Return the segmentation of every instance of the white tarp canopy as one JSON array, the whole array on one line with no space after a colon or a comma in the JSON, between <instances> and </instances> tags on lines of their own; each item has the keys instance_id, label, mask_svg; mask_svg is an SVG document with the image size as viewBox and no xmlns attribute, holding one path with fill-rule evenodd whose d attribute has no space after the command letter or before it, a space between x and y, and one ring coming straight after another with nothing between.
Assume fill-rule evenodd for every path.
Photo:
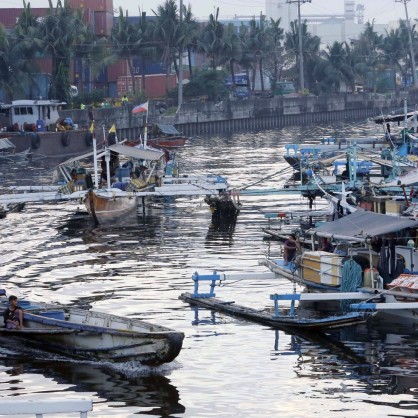
<instances>
[{"instance_id":1,"label":"white tarp canopy","mask_svg":"<svg viewBox=\"0 0 418 418\"><path fill-rule=\"evenodd\" d=\"M109 149L120 154L134 158L152 161L156 161L160 159L164 154L164 152L159 150L146 149L134 147L129 146L121 144L115 144L110 146L109 145Z\"/></svg>"},{"instance_id":2,"label":"white tarp canopy","mask_svg":"<svg viewBox=\"0 0 418 418\"><path fill-rule=\"evenodd\" d=\"M359 240L365 240L371 237L378 236L399 231L408 228L418 228L418 222L412 219L381 214L365 211L358 211L334 221L323 224L311 230L312 233L326 237L341 236L350 237Z\"/></svg>"},{"instance_id":3,"label":"white tarp canopy","mask_svg":"<svg viewBox=\"0 0 418 418\"><path fill-rule=\"evenodd\" d=\"M115 144L108 147L110 150L129 157L146 160L152 161L156 161L160 159L164 153L163 151L150 149L145 149L128 146L121 144ZM74 162L82 160L93 156L95 152L91 151L91 152L69 159L59 165L63 166L68 165ZM97 158L100 159L106 153L102 150L97 153Z\"/></svg>"}]
</instances>

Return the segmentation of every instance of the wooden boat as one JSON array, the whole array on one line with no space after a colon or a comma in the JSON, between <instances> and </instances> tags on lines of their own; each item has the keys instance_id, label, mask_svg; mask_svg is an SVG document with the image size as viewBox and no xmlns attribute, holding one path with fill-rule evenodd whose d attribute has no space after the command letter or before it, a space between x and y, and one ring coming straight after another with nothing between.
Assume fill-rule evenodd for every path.
<instances>
[{"instance_id":1,"label":"wooden boat","mask_svg":"<svg viewBox=\"0 0 418 418\"><path fill-rule=\"evenodd\" d=\"M89 189L85 196L84 201L87 211L96 223L100 224L116 220L136 213L137 207L137 199L135 195L119 197L116 194L119 189L109 189L97 190Z\"/></svg>"},{"instance_id":2,"label":"wooden boat","mask_svg":"<svg viewBox=\"0 0 418 418\"><path fill-rule=\"evenodd\" d=\"M123 362L133 360L139 361L143 364L154 366L173 361L178 355L181 350L184 334L173 330L137 319L121 317L109 314L73 308L62 310L55 307L46 307L44 308L29 308L24 310L23 330L17 330L1 329L1 333L37 342L49 350L85 359L115 362Z\"/></svg>"},{"instance_id":3,"label":"wooden boat","mask_svg":"<svg viewBox=\"0 0 418 418\"><path fill-rule=\"evenodd\" d=\"M180 147L184 146L188 138L180 133L173 125L159 124L154 124L149 130L147 140L147 144L154 147L171 148Z\"/></svg>"},{"instance_id":4,"label":"wooden boat","mask_svg":"<svg viewBox=\"0 0 418 418\"><path fill-rule=\"evenodd\" d=\"M183 293L179 298L193 305L222 312L226 314L243 318L250 321L255 322L276 328L288 329L290 328L313 329L327 329L344 327L366 322L370 315L357 312L350 312L346 314L326 316L321 318L315 318L303 317L297 314L296 310L294 315L290 316L286 314L279 316L274 315L273 312L266 312L237 304L232 301L226 301L216 298L204 299L196 297L189 293Z\"/></svg>"},{"instance_id":5,"label":"wooden boat","mask_svg":"<svg viewBox=\"0 0 418 418\"><path fill-rule=\"evenodd\" d=\"M236 279L241 280L260 277L267 278L268 276L261 274L253 273L232 275L220 274L216 272L210 275L203 275L194 273L192 278L194 282L194 293L182 293L179 298L193 305L219 311L231 315L243 318L255 322L278 328L322 329L335 328L349 326L366 321L370 315L366 312L352 312L323 316L305 316L307 313L295 308L295 302L299 298L293 294L287 294L283 295L273 294L270 295L270 300L274 301L274 307L270 310L260 310L236 304L235 301L224 301L215 297L214 288L218 281L229 279ZM210 293L199 293L199 283L202 281L210 281ZM283 311L279 311L279 302L284 300L291 301L290 309Z\"/></svg>"}]
</instances>

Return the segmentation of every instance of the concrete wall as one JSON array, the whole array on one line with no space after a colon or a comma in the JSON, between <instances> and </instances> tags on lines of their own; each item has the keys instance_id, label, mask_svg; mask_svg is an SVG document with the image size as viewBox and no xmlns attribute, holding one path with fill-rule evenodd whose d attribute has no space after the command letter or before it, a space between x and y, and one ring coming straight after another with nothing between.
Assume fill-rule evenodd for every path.
<instances>
[{"instance_id":1,"label":"concrete wall","mask_svg":"<svg viewBox=\"0 0 418 418\"><path fill-rule=\"evenodd\" d=\"M341 120L352 120L375 116L394 110L403 113L403 97L393 98L387 98L382 95L374 95L370 93L362 94L339 94L327 96L283 97L276 97L269 99L256 99L231 101L227 100L217 103L203 102L197 101L183 104L181 112L168 116L159 114L159 110L151 101L149 107L148 124L158 123L175 125L179 130L188 135L205 134L253 129L278 128L284 126L326 122ZM105 109L94 109L93 113L96 129L104 125L108 128L114 124L117 128L119 138L133 138L138 136L145 121L145 113L132 115L131 106L126 108L121 107ZM87 110L69 110L60 112L63 117L69 116L82 127L88 127L90 123ZM410 95L407 100L411 108L417 101L417 97Z\"/></svg>"}]
</instances>

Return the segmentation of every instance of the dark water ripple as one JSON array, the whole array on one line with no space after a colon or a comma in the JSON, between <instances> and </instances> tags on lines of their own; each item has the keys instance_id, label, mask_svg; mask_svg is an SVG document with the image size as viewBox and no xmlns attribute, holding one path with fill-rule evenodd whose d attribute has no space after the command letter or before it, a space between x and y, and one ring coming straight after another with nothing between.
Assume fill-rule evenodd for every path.
<instances>
[{"instance_id":1,"label":"dark water ripple","mask_svg":"<svg viewBox=\"0 0 418 418\"><path fill-rule=\"evenodd\" d=\"M181 354L172 364L153 369L130 363L116 367L100 363L80 362L0 339L0 399L16 396L23 398L51 397L60 399L88 396L94 400L94 410L89 416L131 417L136 416L239 417L351 417L418 416L418 332L411 327L385 326L381 329L353 328L326 335L292 335L208 311L191 308L178 299L179 293L192 290L191 274L195 271L265 271L258 263L270 249L278 251L277 245L263 238L262 228L268 225L262 213L273 210L299 210L307 207L306 199L296 196L241 196L244 207L235 226L218 228L211 224L210 214L202 198L180 198L150 201L144 212L139 208L137 216L123 224L96 227L82 214L75 215L78 203L31 204L21 213L11 214L1 222L0 259L0 276L7 291L28 298L66 304L92 305L96 310L141 318L183 331L186 336ZM290 175L282 158L285 142L317 141L326 136L363 136L375 133L377 128L370 124L341 123L308 128L291 128L253 133L193 139L177 153L181 172L193 174L205 173L222 174L236 187L248 185L265 176L282 172L254 188L280 188ZM272 308L268 295L277 291L292 291L294 287L282 278L274 282L240 281L225 284L215 292L224 299L261 308ZM52 170L32 165L0 165L1 189L17 184L50 184ZM318 201L316 207L323 207L325 203Z\"/></svg>"}]
</instances>

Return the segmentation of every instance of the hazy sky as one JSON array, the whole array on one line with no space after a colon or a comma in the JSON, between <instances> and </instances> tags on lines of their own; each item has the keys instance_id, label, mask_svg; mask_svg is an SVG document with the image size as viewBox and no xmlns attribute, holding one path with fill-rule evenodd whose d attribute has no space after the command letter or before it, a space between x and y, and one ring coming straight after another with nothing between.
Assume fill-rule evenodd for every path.
<instances>
[{"instance_id":1,"label":"hazy sky","mask_svg":"<svg viewBox=\"0 0 418 418\"><path fill-rule=\"evenodd\" d=\"M241 16L246 15L253 16L265 11L266 0L183 0L184 5L191 4L194 15L199 18L205 18L219 6L220 12L220 17L231 17L235 15ZM355 3L365 5L365 21L375 19L376 23L386 23L392 20L397 20L404 17L405 13L403 4L392 0L359 0ZM302 13L310 14L329 13L342 13L344 6L344 0L312 0L312 2L302 5L301 9ZM134 15L138 14L138 6L148 14L152 14L152 9L156 10L158 4L162 4L164 0L141 0L138 2L135 0L113 0L115 10L121 5L124 10L128 9L130 15ZM411 0L408 4L408 8L410 19L418 18L418 0ZM22 7L22 0L0 0L0 7ZM48 0L26 0L34 7L48 7ZM270 2L285 2L285 0L267 0ZM53 4L56 4L56 0L53 0Z\"/></svg>"}]
</instances>

